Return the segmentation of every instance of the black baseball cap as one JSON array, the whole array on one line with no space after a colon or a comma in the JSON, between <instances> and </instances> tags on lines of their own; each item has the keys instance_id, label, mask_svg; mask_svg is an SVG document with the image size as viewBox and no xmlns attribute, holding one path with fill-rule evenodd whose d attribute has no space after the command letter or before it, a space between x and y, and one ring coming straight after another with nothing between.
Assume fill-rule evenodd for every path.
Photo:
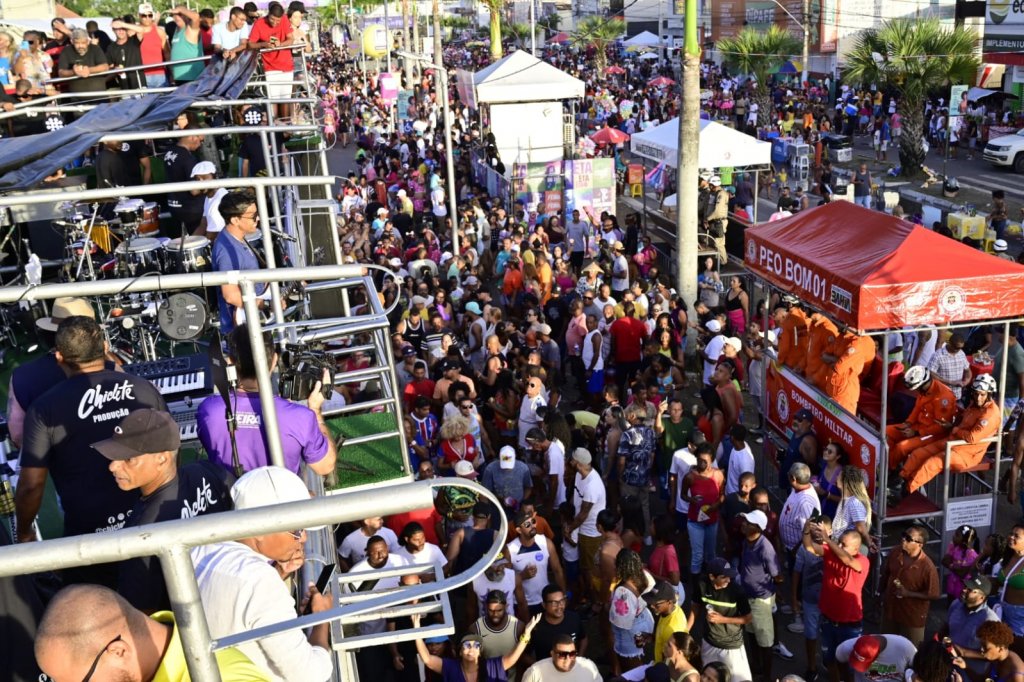
<instances>
[{"instance_id":1,"label":"black baseball cap","mask_svg":"<svg viewBox=\"0 0 1024 682\"><path fill-rule=\"evenodd\" d=\"M131 412L115 427L113 435L109 438L92 444L95 449L110 460L127 460L140 455L170 451L176 452L180 446L180 432L177 424L169 413L153 409L142 409Z\"/></svg>"}]
</instances>

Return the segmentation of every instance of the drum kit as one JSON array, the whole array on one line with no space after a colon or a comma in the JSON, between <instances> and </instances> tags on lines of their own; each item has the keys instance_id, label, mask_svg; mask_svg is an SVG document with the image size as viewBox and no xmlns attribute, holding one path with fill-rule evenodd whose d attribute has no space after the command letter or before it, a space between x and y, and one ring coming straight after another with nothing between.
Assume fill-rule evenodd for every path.
<instances>
[{"instance_id":1,"label":"drum kit","mask_svg":"<svg viewBox=\"0 0 1024 682\"><path fill-rule=\"evenodd\" d=\"M199 236L189 236L173 239L160 236L159 204L132 198L122 198L112 209L113 219L107 220L100 216L100 205L64 202L58 207L64 218L53 222L64 231L65 261L63 276L65 281L87 281L105 278L135 278L153 273L166 274L193 273L211 270L211 247L209 239Z\"/></svg>"}]
</instances>

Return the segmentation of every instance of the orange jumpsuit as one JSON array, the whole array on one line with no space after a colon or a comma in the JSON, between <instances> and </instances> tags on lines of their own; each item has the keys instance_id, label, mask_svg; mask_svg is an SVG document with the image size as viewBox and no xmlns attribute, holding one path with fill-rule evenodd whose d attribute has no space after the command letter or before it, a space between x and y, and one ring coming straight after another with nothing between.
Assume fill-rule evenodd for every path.
<instances>
[{"instance_id":1,"label":"orange jumpsuit","mask_svg":"<svg viewBox=\"0 0 1024 682\"><path fill-rule=\"evenodd\" d=\"M833 354L838 359L826 372L824 389L826 394L850 413L856 414L860 391L860 376L865 366L874 360L876 351L874 342L869 336L860 336L849 331L836 338Z\"/></svg>"},{"instance_id":2,"label":"orange jumpsuit","mask_svg":"<svg viewBox=\"0 0 1024 682\"><path fill-rule=\"evenodd\" d=\"M923 445L933 438L947 435L947 429L937 422L952 422L957 409L955 396L950 388L937 378L933 377L927 393L918 395L914 407L905 424L917 432L917 436L907 438L901 432L900 425L895 424L887 426L886 435L889 452L889 469L898 469L911 452Z\"/></svg>"},{"instance_id":3,"label":"orange jumpsuit","mask_svg":"<svg viewBox=\"0 0 1024 682\"><path fill-rule=\"evenodd\" d=\"M972 404L964 410L961 421L951 432L947 438L932 438L924 445L911 452L901 473L902 477L907 481L910 492L918 490L943 470L945 461L945 445L948 440L964 440L966 444L952 447L950 455L950 470L956 472L970 468L980 463L990 443L980 442L995 435L1000 431L1002 420L1002 412L996 400L989 399L982 408Z\"/></svg>"},{"instance_id":4,"label":"orange jumpsuit","mask_svg":"<svg viewBox=\"0 0 1024 682\"><path fill-rule=\"evenodd\" d=\"M823 353L832 353L835 340L839 335L838 330L834 323L825 316L815 312L810 318L809 341L802 369L803 369L805 378L819 388L823 389L826 375L829 369L828 365L820 358Z\"/></svg>"},{"instance_id":5,"label":"orange jumpsuit","mask_svg":"<svg viewBox=\"0 0 1024 682\"><path fill-rule=\"evenodd\" d=\"M797 367L807 349L806 336L808 325L808 320L804 311L799 308L793 308L780 324L781 329L778 339L778 359L780 363L789 367Z\"/></svg>"}]
</instances>

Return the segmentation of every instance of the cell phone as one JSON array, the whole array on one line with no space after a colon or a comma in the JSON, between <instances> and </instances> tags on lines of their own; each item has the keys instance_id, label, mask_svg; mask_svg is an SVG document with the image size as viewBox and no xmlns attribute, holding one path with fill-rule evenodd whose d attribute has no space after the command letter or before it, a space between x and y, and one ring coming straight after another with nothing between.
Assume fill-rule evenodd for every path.
<instances>
[{"instance_id":1,"label":"cell phone","mask_svg":"<svg viewBox=\"0 0 1024 682\"><path fill-rule=\"evenodd\" d=\"M336 566L334 563L329 563L324 566L316 582L316 591L323 594L329 585ZM312 600L307 605L303 615L307 615L312 612Z\"/></svg>"}]
</instances>

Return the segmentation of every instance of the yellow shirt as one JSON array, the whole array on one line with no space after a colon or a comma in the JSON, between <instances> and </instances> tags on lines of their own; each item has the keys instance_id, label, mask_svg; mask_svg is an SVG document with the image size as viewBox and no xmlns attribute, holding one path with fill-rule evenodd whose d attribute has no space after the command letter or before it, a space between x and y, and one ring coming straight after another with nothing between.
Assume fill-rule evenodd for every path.
<instances>
[{"instance_id":1,"label":"yellow shirt","mask_svg":"<svg viewBox=\"0 0 1024 682\"><path fill-rule=\"evenodd\" d=\"M660 617L655 629L654 658L655 663L663 661L663 654L665 645L674 632L688 632L688 626L687 617L683 610L678 605L666 616Z\"/></svg>"},{"instance_id":2,"label":"yellow shirt","mask_svg":"<svg viewBox=\"0 0 1024 682\"><path fill-rule=\"evenodd\" d=\"M158 622L173 625L173 633L167 649L151 682L192 682L187 667L178 629L175 623L173 613L169 611L155 612L151 617ZM234 648L227 648L216 651L215 655L222 682L271 682L268 674L256 666L246 655Z\"/></svg>"}]
</instances>

